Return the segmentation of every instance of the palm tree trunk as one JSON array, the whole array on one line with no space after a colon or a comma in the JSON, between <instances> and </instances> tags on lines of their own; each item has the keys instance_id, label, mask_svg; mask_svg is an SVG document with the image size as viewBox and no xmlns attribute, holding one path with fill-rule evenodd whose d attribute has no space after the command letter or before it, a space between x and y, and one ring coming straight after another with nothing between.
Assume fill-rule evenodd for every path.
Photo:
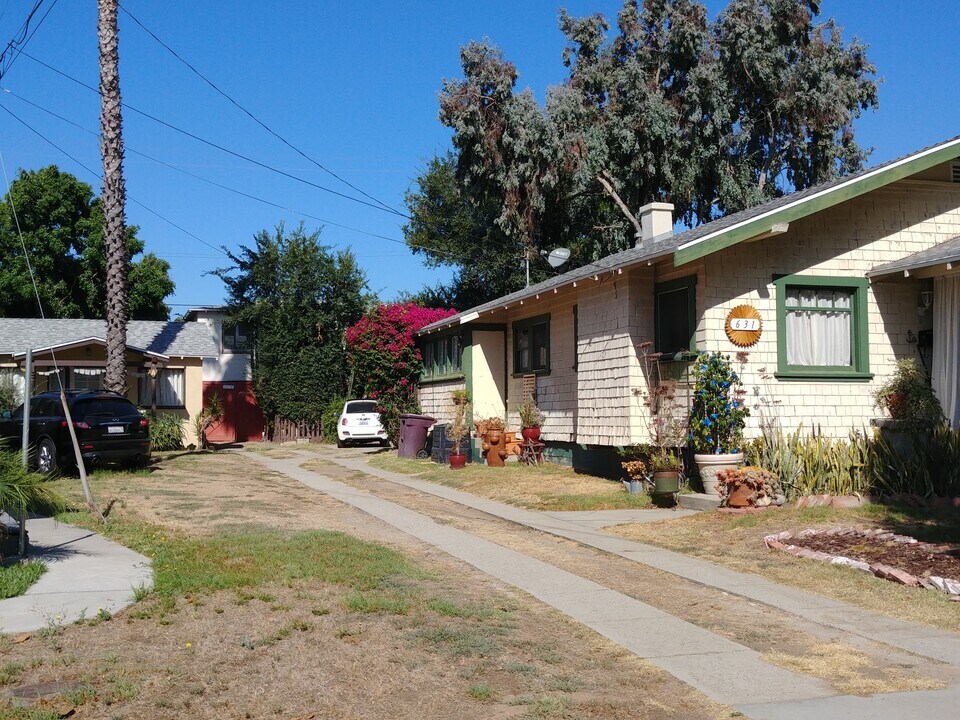
<instances>
[{"instance_id":1,"label":"palm tree trunk","mask_svg":"<svg viewBox=\"0 0 960 720\"><path fill-rule=\"evenodd\" d=\"M128 261L125 244L125 189L123 173L123 149L118 50L117 0L98 0L98 33L100 61L101 125L101 149L103 161L103 182L102 201L104 217L103 235L106 264L106 324L107 362L104 384L106 389L125 394L127 385L125 356L128 307L127 294L127 267Z\"/></svg>"}]
</instances>

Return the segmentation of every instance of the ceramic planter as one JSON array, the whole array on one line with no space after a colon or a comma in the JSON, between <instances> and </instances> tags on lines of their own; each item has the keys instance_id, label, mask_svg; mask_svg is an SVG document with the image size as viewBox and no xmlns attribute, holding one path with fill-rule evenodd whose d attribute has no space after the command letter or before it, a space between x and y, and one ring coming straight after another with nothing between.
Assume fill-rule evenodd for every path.
<instances>
[{"instance_id":1,"label":"ceramic planter","mask_svg":"<svg viewBox=\"0 0 960 720\"><path fill-rule=\"evenodd\" d=\"M453 469L461 469L465 466L466 462L466 455L461 453L462 454L455 454L451 453L449 456L450 467Z\"/></svg>"},{"instance_id":2,"label":"ceramic planter","mask_svg":"<svg viewBox=\"0 0 960 720\"><path fill-rule=\"evenodd\" d=\"M541 427L524 427L520 429L522 437L526 440L538 443L541 435Z\"/></svg>"},{"instance_id":3,"label":"ceramic planter","mask_svg":"<svg viewBox=\"0 0 960 720\"><path fill-rule=\"evenodd\" d=\"M488 466L495 467L503 467L505 459L507 455L505 447L504 436L503 431L497 429L487 431L483 438L482 450Z\"/></svg>"},{"instance_id":4,"label":"ceramic planter","mask_svg":"<svg viewBox=\"0 0 960 720\"><path fill-rule=\"evenodd\" d=\"M680 476L678 471L673 470L671 471L655 471L653 474L653 493L658 494L671 494L680 492Z\"/></svg>"},{"instance_id":5,"label":"ceramic planter","mask_svg":"<svg viewBox=\"0 0 960 720\"><path fill-rule=\"evenodd\" d=\"M732 453L730 454L695 454L694 459L699 471L701 481L704 487L704 492L709 495L717 495L717 475L721 470L737 468L742 464L744 457L743 453Z\"/></svg>"}]
</instances>

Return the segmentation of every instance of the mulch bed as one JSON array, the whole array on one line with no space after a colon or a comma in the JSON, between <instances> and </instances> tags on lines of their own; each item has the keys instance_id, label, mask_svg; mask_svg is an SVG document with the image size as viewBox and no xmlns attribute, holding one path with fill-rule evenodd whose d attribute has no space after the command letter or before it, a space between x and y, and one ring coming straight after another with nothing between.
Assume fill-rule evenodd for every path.
<instances>
[{"instance_id":1,"label":"mulch bed","mask_svg":"<svg viewBox=\"0 0 960 720\"><path fill-rule=\"evenodd\" d=\"M787 531L765 537L764 541L768 547L785 551L796 556L844 565L903 584L936 588L960 597L960 546L952 544L936 544L920 542L915 539L880 529L868 530L838 527L822 530L804 530L796 533Z\"/></svg>"}]
</instances>

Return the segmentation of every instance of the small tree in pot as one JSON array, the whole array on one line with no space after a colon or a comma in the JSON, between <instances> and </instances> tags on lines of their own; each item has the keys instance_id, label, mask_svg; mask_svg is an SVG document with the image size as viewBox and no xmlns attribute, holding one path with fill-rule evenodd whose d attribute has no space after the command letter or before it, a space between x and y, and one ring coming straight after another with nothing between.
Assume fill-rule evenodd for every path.
<instances>
[{"instance_id":1,"label":"small tree in pot","mask_svg":"<svg viewBox=\"0 0 960 720\"><path fill-rule=\"evenodd\" d=\"M713 494L717 492L717 471L738 466L743 462L743 429L750 410L744 406L743 399L746 393L739 376L732 366L729 357L716 353L701 353L695 364L692 406L689 422L690 427L688 436L706 493Z\"/></svg>"},{"instance_id":2,"label":"small tree in pot","mask_svg":"<svg viewBox=\"0 0 960 720\"><path fill-rule=\"evenodd\" d=\"M875 407L889 411L893 419L905 421L913 426L930 428L945 422L945 416L940 402L932 388L930 381L925 371L921 369L913 358L898 359L896 370L893 375L880 385L874 393Z\"/></svg>"},{"instance_id":3,"label":"small tree in pot","mask_svg":"<svg viewBox=\"0 0 960 720\"><path fill-rule=\"evenodd\" d=\"M451 397L454 407L454 420L446 429L446 434L453 444L449 457L451 469L462 469L466 462L466 456L462 451L462 443L469 435L469 428L466 422L466 417L469 407L469 393L465 390L452 391Z\"/></svg>"}]
</instances>

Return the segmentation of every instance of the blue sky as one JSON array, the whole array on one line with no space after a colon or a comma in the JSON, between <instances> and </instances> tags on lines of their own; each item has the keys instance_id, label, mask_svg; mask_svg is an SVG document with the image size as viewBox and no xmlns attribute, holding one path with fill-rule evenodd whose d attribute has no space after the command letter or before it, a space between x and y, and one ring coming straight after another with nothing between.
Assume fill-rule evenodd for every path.
<instances>
[{"instance_id":1,"label":"blue sky","mask_svg":"<svg viewBox=\"0 0 960 720\"><path fill-rule=\"evenodd\" d=\"M386 204L403 210L403 195L426 160L449 147L449 132L437 121L437 94L442 78L458 76L458 48L468 40L490 37L520 69L519 87L530 86L541 99L547 86L563 79L561 55L565 41L556 26L557 3L528 0L353 2L236 0L232 2L120 0L148 28L283 137L328 168ZM134 202L128 202L128 222L139 225L148 250L170 261L177 289L170 301L177 313L192 305L220 303L225 295L221 281L203 273L228 263L214 248L251 244L254 233L283 222L292 227L303 219L310 230L324 223L221 190L134 154L146 153L178 168L293 210L398 241L394 242L327 225L321 237L330 246L352 248L366 272L371 289L387 299L448 277L449 271L430 271L402 243L402 218L352 202L244 162L128 111L124 115L128 196L166 219L162 220ZM857 127L861 143L875 148L871 165L960 134L960 79L955 36L960 23L960 3L950 0L917 3L889 0L823 0L823 16L836 16L848 41L855 34L870 45L869 55L883 78L880 110L861 119ZM124 101L169 123L290 174L347 194L356 194L269 135L197 78L121 12L121 82ZM95 0L59 0L27 47L28 54L95 87L98 82ZM0 81L1 87L95 132L99 125L98 95L21 56ZM0 149L8 176L54 163L99 189L99 178L0 111ZM91 170L100 171L98 138L2 92L0 103ZM11 39L35 0L0 0L0 43ZM600 11L613 20L620 5L616 0L577 0L562 4L575 16ZM713 14L726 3L707 2Z\"/></svg>"}]
</instances>

